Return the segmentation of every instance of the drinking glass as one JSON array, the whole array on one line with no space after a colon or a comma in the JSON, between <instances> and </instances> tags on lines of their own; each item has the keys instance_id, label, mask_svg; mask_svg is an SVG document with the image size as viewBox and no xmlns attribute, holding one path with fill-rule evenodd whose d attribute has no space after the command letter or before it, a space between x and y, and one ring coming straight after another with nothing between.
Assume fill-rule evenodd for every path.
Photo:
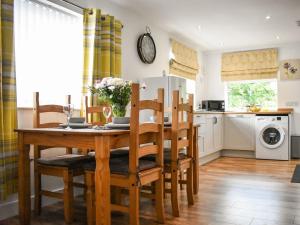
<instances>
[{"instance_id":1,"label":"drinking glass","mask_svg":"<svg viewBox=\"0 0 300 225\"><path fill-rule=\"evenodd\" d=\"M63 110L67 117L67 125L66 129L69 130L71 129L70 124L70 119L73 113L74 109L74 105L72 104L68 104L64 106L63 105Z\"/></svg>"},{"instance_id":2,"label":"drinking glass","mask_svg":"<svg viewBox=\"0 0 300 225\"><path fill-rule=\"evenodd\" d=\"M111 115L112 110L111 107L107 106L104 106L103 109L103 114L106 119L106 125L108 122L109 118Z\"/></svg>"}]
</instances>

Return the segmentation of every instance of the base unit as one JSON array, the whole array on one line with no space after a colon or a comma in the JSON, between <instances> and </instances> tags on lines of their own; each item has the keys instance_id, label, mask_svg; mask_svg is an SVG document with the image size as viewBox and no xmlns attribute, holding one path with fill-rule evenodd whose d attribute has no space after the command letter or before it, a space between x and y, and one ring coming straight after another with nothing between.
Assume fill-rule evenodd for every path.
<instances>
[{"instance_id":1,"label":"base unit","mask_svg":"<svg viewBox=\"0 0 300 225\"><path fill-rule=\"evenodd\" d=\"M225 126L224 133L224 149L237 150L250 150L254 151L255 149L255 115L249 114L233 114L231 115L225 115L224 120L224 128Z\"/></svg>"}]
</instances>

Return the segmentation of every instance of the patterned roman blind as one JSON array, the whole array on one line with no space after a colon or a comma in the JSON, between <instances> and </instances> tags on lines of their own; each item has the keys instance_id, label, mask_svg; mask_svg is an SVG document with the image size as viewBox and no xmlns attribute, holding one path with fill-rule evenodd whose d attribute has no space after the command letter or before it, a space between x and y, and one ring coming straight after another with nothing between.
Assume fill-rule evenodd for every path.
<instances>
[{"instance_id":1,"label":"patterned roman blind","mask_svg":"<svg viewBox=\"0 0 300 225\"><path fill-rule=\"evenodd\" d=\"M181 43L174 40L171 40L171 45L172 57L170 60L170 67L169 69L171 74L177 75L186 78L196 80L196 76L199 70L197 51L186 46Z\"/></svg>"},{"instance_id":2,"label":"patterned roman blind","mask_svg":"<svg viewBox=\"0 0 300 225\"><path fill-rule=\"evenodd\" d=\"M263 49L261 50L225 53L222 55L222 64L221 79L224 81L252 80L263 79L269 79L277 77L278 65L278 49Z\"/></svg>"}]
</instances>

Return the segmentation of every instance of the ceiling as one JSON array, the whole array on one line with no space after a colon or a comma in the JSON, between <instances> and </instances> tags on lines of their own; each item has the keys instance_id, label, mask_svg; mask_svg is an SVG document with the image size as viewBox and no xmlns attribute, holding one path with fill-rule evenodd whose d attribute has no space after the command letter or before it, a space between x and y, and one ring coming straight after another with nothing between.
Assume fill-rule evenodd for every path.
<instances>
[{"instance_id":1,"label":"ceiling","mask_svg":"<svg viewBox=\"0 0 300 225\"><path fill-rule=\"evenodd\" d=\"M190 40L192 42L207 50L219 50L228 49L249 48L257 46L269 46L290 43L300 42L300 26L295 22L300 20L300 0L111 0L111 1L124 7L128 8L145 17L157 25L174 35L179 35ZM270 15L270 19L265 18Z\"/></svg>"}]
</instances>

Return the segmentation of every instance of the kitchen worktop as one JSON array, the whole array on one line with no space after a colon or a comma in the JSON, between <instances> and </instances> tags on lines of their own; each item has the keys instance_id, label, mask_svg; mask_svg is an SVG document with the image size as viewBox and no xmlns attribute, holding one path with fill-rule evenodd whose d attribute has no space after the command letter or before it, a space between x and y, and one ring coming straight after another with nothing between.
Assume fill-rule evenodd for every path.
<instances>
[{"instance_id":1,"label":"kitchen worktop","mask_svg":"<svg viewBox=\"0 0 300 225\"><path fill-rule=\"evenodd\" d=\"M286 114L290 114L294 111L293 110L292 108L279 108L278 110L274 111L269 111L251 112L242 112L227 111L223 112L211 111L195 110L194 113L195 114L248 114L265 115L273 115Z\"/></svg>"}]
</instances>

